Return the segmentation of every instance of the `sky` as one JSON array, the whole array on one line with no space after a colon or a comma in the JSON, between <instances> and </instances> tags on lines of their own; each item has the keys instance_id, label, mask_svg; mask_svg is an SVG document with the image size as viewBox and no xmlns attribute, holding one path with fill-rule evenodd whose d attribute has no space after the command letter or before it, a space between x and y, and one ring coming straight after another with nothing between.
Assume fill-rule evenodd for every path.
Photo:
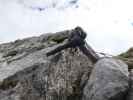
<instances>
[{"instance_id":1,"label":"sky","mask_svg":"<svg viewBox=\"0 0 133 100\"><path fill-rule=\"evenodd\" d=\"M132 3L133 5L133 0L0 0L0 43L2 43L16 40L17 39L21 39L27 37L34 36L38 36L44 33L48 33L52 32L52 33L69 29L71 29L77 26L81 26L87 33L87 43L93 47L95 51L99 52L103 52L114 55L119 54L122 52L124 52L128 49L133 46L133 12L133 8Z\"/></svg>"}]
</instances>

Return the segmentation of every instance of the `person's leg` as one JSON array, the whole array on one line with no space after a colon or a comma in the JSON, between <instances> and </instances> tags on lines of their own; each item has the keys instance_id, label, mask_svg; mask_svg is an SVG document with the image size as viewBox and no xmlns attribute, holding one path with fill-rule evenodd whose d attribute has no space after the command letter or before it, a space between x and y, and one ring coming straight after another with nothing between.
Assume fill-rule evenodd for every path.
<instances>
[{"instance_id":1,"label":"person's leg","mask_svg":"<svg viewBox=\"0 0 133 100\"><path fill-rule=\"evenodd\" d=\"M59 52L63 50L71 47L71 42L69 42L61 46L59 46L53 50L52 50L45 54L48 56L50 56Z\"/></svg>"},{"instance_id":2,"label":"person's leg","mask_svg":"<svg viewBox=\"0 0 133 100\"><path fill-rule=\"evenodd\" d=\"M73 39L72 39L65 44L56 48L55 49L51 51L46 54L48 56L55 54L56 54L56 53L68 48L74 48L81 45L84 45L85 43L81 38L77 36L78 37L73 37Z\"/></svg>"},{"instance_id":3,"label":"person's leg","mask_svg":"<svg viewBox=\"0 0 133 100\"><path fill-rule=\"evenodd\" d=\"M79 46L79 49L89 58L95 63L99 58L95 56L95 55L90 52L92 51L90 51L84 46Z\"/></svg>"}]
</instances>

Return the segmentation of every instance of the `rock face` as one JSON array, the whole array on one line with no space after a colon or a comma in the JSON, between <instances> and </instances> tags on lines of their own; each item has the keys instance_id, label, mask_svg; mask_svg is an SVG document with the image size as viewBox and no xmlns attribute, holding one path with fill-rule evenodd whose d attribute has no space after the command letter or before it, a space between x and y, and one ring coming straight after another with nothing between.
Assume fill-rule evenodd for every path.
<instances>
[{"instance_id":1,"label":"rock face","mask_svg":"<svg viewBox=\"0 0 133 100\"><path fill-rule=\"evenodd\" d=\"M106 58L99 60L94 67L94 68L86 85L84 89L83 98L83 100L125 100L126 95L129 87L128 82L128 68L126 64L125 65L122 61L115 59L109 58Z\"/></svg>"},{"instance_id":2,"label":"rock face","mask_svg":"<svg viewBox=\"0 0 133 100\"><path fill-rule=\"evenodd\" d=\"M87 57L84 53L80 51L82 49L76 48L70 48L63 50L60 52L51 56L47 57L46 53L54 49L59 46L63 45L67 40L69 36L73 30L65 30L67 31L58 32L54 34L47 34L36 37L27 38L22 40L17 40L13 42L2 44L0 46L0 100L127 100L124 99L128 89L131 85L129 86L128 74L127 65L121 61L111 58L105 58L100 60L95 64L91 58ZM93 56L98 57L91 47L88 46ZM132 90L129 90L127 97L131 99L128 100L132 100L132 95L131 97Z\"/></svg>"},{"instance_id":3,"label":"rock face","mask_svg":"<svg viewBox=\"0 0 133 100\"><path fill-rule=\"evenodd\" d=\"M128 92L127 99L125 100L133 100L133 70L131 70L129 77L130 80L129 85L130 83L130 88Z\"/></svg>"},{"instance_id":4,"label":"rock face","mask_svg":"<svg viewBox=\"0 0 133 100\"><path fill-rule=\"evenodd\" d=\"M57 100L81 100L82 92L84 86L86 82L87 81L93 65L92 60L87 57L77 48L77 50L73 48L74 49L70 48L62 51L61 52L49 57L46 57L46 52L53 49L62 44L67 37L71 32L71 29L70 31L58 32L60 33L53 34L43 35L39 37L35 37L29 38L22 40L18 40L14 42L10 43L2 44L0 46L0 94L0 100Z\"/></svg>"}]
</instances>

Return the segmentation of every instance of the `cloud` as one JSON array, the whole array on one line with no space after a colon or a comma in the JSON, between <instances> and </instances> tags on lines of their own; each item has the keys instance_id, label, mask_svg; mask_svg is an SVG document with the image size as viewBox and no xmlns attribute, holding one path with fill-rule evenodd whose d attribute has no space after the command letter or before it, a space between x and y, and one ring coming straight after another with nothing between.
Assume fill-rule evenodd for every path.
<instances>
[{"instance_id":1,"label":"cloud","mask_svg":"<svg viewBox=\"0 0 133 100\"><path fill-rule=\"evenodd\" d=\"M78 8L77 9L74 5L70 6L69 7L69 3L65 0L37 0L39 1L31 0L0 0L0 37L1 43L4 42L11 41L16 39L21 38L37 35L44 33L60 31L73 28L77 26L82 26L84 29L88 34L87 41L92 47L98 51L104 52L112 54L117 54L124 51L130 47L133 46L133 38L132 40L133 26L131 25L133 18L133 13L132 11L133 7L132 5L133 1L131 0L100 0L102 1L96 0L80 0L76 2L76 6L78 6ZM30 9L31 6L36 7L46 7L47 9L43 11L33 10L35 9ZM53 5L56 5L56 8L53 8ZM71 0L69 0L70 3Z\"/></svg>"}]
</instances>

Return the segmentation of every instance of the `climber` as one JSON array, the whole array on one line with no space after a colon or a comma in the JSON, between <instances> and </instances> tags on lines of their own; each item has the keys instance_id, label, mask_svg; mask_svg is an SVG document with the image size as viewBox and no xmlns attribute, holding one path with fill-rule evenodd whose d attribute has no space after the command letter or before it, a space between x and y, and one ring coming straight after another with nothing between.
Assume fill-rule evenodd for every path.
<instances>
[{"instance_id":1,"label":"climber","mask_svg":"<svg viewBox=\"0 0 133 100\"><path fill-rule=\"evenodd\" d=\"M53 50L47 53L47 57L48 56L52 55L64 49L69 48L75 48L76 46L83 45L85 44L84 40L86 37L86 33L84 32L83 31L80 27L76 27L74 31L73 29L72 32L68 38L68 42L62 46L60 46Z\"/></svg>"},{"instance_id":2,"label":"climber","mask_svg":"<svg viewBox=\"0 0 133 100\"><path fill-rule=\"evenodd\" d=\"M86 56L90 58L95 62L98 60L98 57L95 57L92 53L91 55L92 51L90 54L90 50L89 52L88 50L85 46L86 42L85 43L85 39L87 35L82 29L81 27L77 27L73 30L72 31L72 32L68 38L68 42L67 43L63 45L58 47L51 51L46 54L48 56L52 55L65 49L70 48L74 48L79 47L79 48Z\"/></svg>"}]
</instances>

